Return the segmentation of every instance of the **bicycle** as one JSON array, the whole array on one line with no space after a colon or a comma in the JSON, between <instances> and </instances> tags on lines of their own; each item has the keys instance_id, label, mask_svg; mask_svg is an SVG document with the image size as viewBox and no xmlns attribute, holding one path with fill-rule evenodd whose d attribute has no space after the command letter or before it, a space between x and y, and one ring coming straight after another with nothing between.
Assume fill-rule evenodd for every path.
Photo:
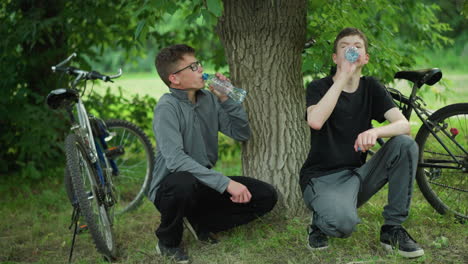
<instances>
[{"instance_id":1,"label":"bicycle","mask_svg":"<svg viewBox=\"0 0 468 264\"><path fill-rule=\"evenodd\" d=\"M71 128L72 133L67 136L65 142L66 167L64 178L64 182L68 197L74 208L72 223L75 227L69 259L70 262L77 229L78 217L83 216L98 252L102 254L106 259L111 260L115 258L116 251L112 228L115 214L120 214L134 209L139 205L148 189L151 181L154 162L154 154L152 145L147 135L136 125L128 121L112 119L104 121L88 113L81 98L86 90L86 81L91 80L101 80L105 82L111 82L122 75L122 71L115 75L109 76L103 75L96 71L86 71L70 66L65 66L72 58L76 57L76 52L52 68L53 72L60 72L76 77L67 88L57 89L50 92L46 101L49 107L53 109L65 109L72 123ZM81 92L77 85L83 81L83 88Z\"/></svg>"},{"instance_id":2,"label":"bicycle","mask_svg":"<svg viewBox=\"0 0 468 264\"><path fill-rule=\"evenodd\" d=\"M417 133L415 140L419 147L419 160L416 178L419 187L425 198L438 213L443 214L452 213L458 218L464 221L468 218L468 183L466 179L468 168L468 125L467 121L468 109L468 103L460 103L448 105L433 112L425 108L426 104L417 94L418 90L424 85L433 85L441 79L442 73L439 68L414 71L401 71L396 73L394 78L407 80L413 83L412 91L409 97L405 96L397 90L392 88L387 89L406 118L410 120L413 110L422 123ZM379 140L379 145L384 144L383 140Z\"/></svg>"}]
</instances>

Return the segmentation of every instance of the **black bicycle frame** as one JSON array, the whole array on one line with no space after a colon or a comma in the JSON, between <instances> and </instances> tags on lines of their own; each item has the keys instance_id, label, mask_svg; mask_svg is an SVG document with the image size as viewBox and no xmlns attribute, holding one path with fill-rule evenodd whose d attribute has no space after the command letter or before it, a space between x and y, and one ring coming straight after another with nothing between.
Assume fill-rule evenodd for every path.
<instances>
[{"instance_id":1,"label":"black bicycle frame","mask_svg":"<svg viewBox=\"0 0 468 264\"><path fill-rule=\"evenodd\" d=\"M452 138L444 128L440 127L437 123L429 121L429 122L423 117L423 113L429 116L426 109L416 103L417 99L421 100L424 104L424 101L416 96L416 93L419 88L416 83L414 85L410 97L406 97L399 93L395 92L389 91L393 98L395 100L401 103L407 107L403 108L400 104L400 108L405 116L409 121L413 108L418 117L423 123L423 124L429 131L437 140L447 152L451 157L454 161L440 160L429 160L438 163L452 163L454 162L459 165L458 167L438 165L431 163L419 162L418 165L419 167L428 168L441 168L460 169L460 163L457 158L449 149L440 138L434 130L437 129L441 130L447 137L451 139L453 143L465 153L465 155L468 154L466 150L456 141Z\"/></svg>"}]
</instances>

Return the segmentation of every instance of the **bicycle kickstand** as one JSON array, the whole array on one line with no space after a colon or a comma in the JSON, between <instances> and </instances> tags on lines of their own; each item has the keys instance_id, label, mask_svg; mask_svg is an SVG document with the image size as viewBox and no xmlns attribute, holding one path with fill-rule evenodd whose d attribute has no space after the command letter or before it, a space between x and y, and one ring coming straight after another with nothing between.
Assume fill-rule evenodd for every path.
<instances>
[{"instance_id":1,"label":"bicycle kickstand","mask_svg":"<svg viewBox=\"0 0 468 264\"><path fill-rule=\"evenodd\" d=\"M74 228L72 240L70 250L68 264L72 263L72 258L75 242L76 236L78 232L78 222L80 214L80 211L79 206L75 206L74 204L71 220L71 224L69 227L70 230L74 225Z\"/></svg>"}]
</instances>

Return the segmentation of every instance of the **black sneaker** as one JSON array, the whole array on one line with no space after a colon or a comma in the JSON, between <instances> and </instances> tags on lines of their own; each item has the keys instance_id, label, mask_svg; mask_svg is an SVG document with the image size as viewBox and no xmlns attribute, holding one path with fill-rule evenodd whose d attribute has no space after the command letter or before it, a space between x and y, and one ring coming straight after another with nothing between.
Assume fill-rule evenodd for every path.
<instances>
[{"instance_id":1,"label":"black sneaker","mask_svg":"<svg viewBox=\"0 0 468 264\"><path fill-rule=\"evenodd\" d=\"M187 254L185 252L182 247L168 247L164 245L158 241L158 243L156 246L156 250L158 254L172 259L177 263L189 263L189 259Z\"/></svg>"},{"instance_id":2,"label":"black sneaker","mask_svg":"<svg viewBox=\"0 0 468 264\"><path fill-rule=\"evenodd\" d=\"M322 250L328 248L328 238L319 228L314 225L310 225L308 228L308 248L312 250Z\"/></svg>"},{"instance_id":3,"label":"black sneaker","mask_svg":"<svg viewBox=\"0 0 468 264\"><path fill-rule=\"evenodd\" d=\"M391 251L398 248L398 253L402 256L408 258L415 258L424 255L424 251L408 233L403 227L399 225L393 226L382 226L380 236L380 241L382 245L387 251Z\"/></svg>"},{"instance_id":4,"label":"black sneaker","mask_svg":"<svg viewBox=\"0 0 468 264\"><path fill-rule=\"evenodd\" d=\"M219 242L219 240L211 233L198 230L195 229L186 218L183 218L184 224L189 231L191 232L195 239L205 243L211 244L215 244Z\"/></svg>"}]
</instances>

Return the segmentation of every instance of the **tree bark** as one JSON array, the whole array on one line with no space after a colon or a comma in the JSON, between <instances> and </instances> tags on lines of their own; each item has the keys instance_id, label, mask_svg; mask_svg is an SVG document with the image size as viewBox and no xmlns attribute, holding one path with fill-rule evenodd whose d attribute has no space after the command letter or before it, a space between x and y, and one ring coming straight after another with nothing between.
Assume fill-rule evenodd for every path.
<instances>
[{"instance_id":1,"label":"tree bark","mask_svg":"<svg viewBox=\"0 0 468 264\"><path fill-rule=\"evenodd\" d=\"M306 37L306 16L307 4L305 0L224 0L224 13L218 22L217 31L224 46L230 70L231 79L235 85L248 91L247 99L244 103L249 118L253 137L242 147L243 174L254 177L273 184L278 190L280 194L279 206L287 209L287 213L293 214L304 209L301 192L298 183L300 169L305 159L309 144L308 130L304 119L305 111L305 90L303 86L301 67L302 63L301 56Z\"/></svg>"}]
</instances>

